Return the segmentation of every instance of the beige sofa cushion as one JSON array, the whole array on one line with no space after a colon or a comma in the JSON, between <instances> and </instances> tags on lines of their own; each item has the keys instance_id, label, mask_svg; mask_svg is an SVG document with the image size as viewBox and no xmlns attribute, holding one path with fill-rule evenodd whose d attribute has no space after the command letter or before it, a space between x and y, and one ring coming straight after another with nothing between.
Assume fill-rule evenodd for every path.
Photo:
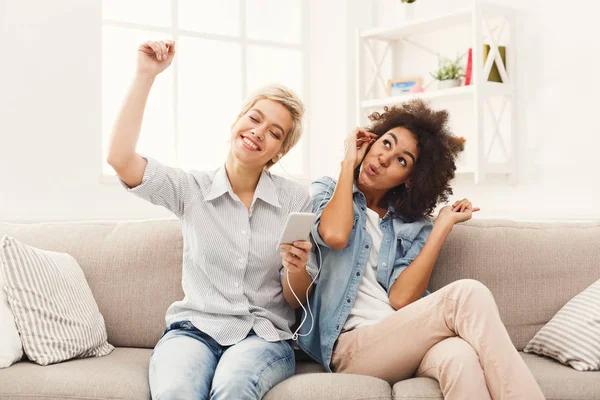
<instances>
[{"instance_id":1,"label":"beige sofa cushion","mask_svg":"<svg viewBox=\"0 0 600 400\"><path fill-rule=\"evenodd\" d=\"M439 400L444 400L439 384L435 379L424 377L420 377L399 382L392 386L392 395L394 400L412 400L416 399Z\"/></svg>"},{"instance_id":2,"label":"beige sofa cushion","mask_svg":"<svg viewBox=\"0 0 600 400\"><path fill-rule=\"evenodd\" d=\"M38 400L91 399L97 400L106 399L125 399L137 400L150 398L148 382L148 368L151 350L147 349L117 348L107 357L80 359L74 360L42 367L31 362L20 362L0 371L0 399Z\"/></svg>"},{"instance_id":3,"label":"beige sofa cushion","mask_svg":"<svg viewBox=\"0 0 600 400\"><path fill-rule=\"evenodd\" d=\"M540 223L485 220L472 220L467 223L455 226L443 247L433 273L430 285L430 290L436 290L449 283L462 278L471 278L483 282L494 294L503 321L516 347L521 351L538 330L550 320L565 303L600 278L600 222L590 223Z\"/></svg>"},{"instance_id":4,"label":"beige sofa cushion","mask_svg":"<svg viewBox=\"0 0 600 400\"><path fill-rule=\"evenodd\" d=\"M123 222L40 223L22 224L0 223L0 237L6 234L37 248L68 253L79 262L105 321L109 342L116 346L153 348L165 328L165 312L171 303L183 297L181 285L182 240L179 221L174 219Z\"/></svg>"},{"instance_id":5,"label":"beige sofa cushion","mask_svg":"<svg viewBox=\"0 0 600 400\"><path fill-rule=\"evenodd\" d=\"M521 353L521 355L534 376L547 399L548 400L595 400L600 399L600 371L592 371L580 372L568 366L562 365L553 359L540 356L533 354Z\"/></svg>"},{"instance_id":6,"label":"beige sofa cushion","mask_svg":"<svg viewBox=\"0 0 600 400\"><path fill-rule=\"evenodd\" d=\"M357 400L391 400L391 387L386 381L373 377L348 374L339 374L325 373L321 366L312 362L298 362L296 371L296 375L282 382L269 391L263 400L312 400L319 399L336 400L340 399Z\"/></svg>"},{"instance_id":7,"label":"beige sofa cushion","mask_svg":"<svg viewBox=\"0 0 600 400\"><path fill-rule=\"evenodd\" d=\"M520 353L542 390L547 400L595 400L600 399L600 372L588 372L582 373L561 364L551 359L530 354ZM396 383L393 387L393 398L399 400L443 399L439 384L435 380L428 378L416 378Z\"/></svg>"}]
</instances>

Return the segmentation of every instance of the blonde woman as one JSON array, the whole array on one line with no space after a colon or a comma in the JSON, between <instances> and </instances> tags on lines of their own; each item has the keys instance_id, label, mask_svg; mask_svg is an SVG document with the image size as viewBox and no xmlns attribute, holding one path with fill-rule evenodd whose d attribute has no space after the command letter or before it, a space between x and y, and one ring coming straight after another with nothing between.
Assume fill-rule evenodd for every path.
<instances>
[{"instance_id":1,"label":"blonde woman","mask_svg":"<svg viewBox=\"0 0 600 400\"><path fill-rule=\"evenodd\" d=\"M290 284L301 302L312 279L307 271L311 244L305 241L281 247L281 253L275 251L280 231L289 212L310 211L309 192L295 183L269 173L269 169L298 142L302 131L303 104L293 93L283 87L271 86L258 91L243 107L231 129L229 153L223 165L212 171L186 171L164 165L153 159L135 153L146 101L156 76L170 65L175 54L175 43L171 41L153 41L139 46L136 75L114 128L109 149L108 161L129 191L150 202L167 208L180 219L184 241L182 279L185 298L170 305L166 315L166 329L152 353L149 370L151 396L156 399L186 398L203 399L259 399L276 384L293 375L295 366L294 354L290 342L295 307L300 305L290 290Z\"/></svg>"}]
</instances>

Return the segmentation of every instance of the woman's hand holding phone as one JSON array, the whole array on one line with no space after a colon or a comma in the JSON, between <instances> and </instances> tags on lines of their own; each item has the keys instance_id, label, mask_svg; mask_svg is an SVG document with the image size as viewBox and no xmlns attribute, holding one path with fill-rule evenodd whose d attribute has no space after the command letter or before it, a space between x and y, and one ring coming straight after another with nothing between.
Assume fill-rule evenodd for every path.
<instances>
[{"instance_id":1,"label":"woman's hand holding phone","mask_svg":"<svg viewBox=\"0 0 600 400\"><path fill-rule=\"evenodd\" d=\"M280 247L283 266L288 270L290 274L300 273L306 271L306 265L308 261L312 245L309 241L297 241L292 244L282 244Z\"/></svg>"}]
</instances>

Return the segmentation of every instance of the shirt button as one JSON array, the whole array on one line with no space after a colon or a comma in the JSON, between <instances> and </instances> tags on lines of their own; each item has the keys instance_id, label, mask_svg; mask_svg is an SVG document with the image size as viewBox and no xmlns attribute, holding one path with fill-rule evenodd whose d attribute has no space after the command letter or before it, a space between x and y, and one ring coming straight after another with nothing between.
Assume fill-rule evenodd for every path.
<instances>
[{"instance_id":1,"label":"shirt button","mask_svg":"<svg viewBox=\"0 0 600 400\"><path fill-rule=\"evenodd\" d=\"M388 265L384 262L383 264L382 262L382 266L385 267Z\"/></svg>"},{"instance_id":2,"label":"shirt button","mask_svg":"<svg viewBox=\"0 0 600 400\"><path fill-rule=\"evenodd\" d=\"M352 300L348 298L346 301L348 302L346 303L350 303L351 301Z\"/></svg>"},{"instance_id":3,"label":"shirt button","mask_svg":"<svg viewBox=\"0 0 600 400\"><path fill-rule=\"evenodd\" d=\"M239 282L236 281L234 284L235 287L239 287Z\"/></svg>"},{"instance_id":4,"label":"shirt button","mask_svg":"<svg viewBox=\"0 0 600 400\"><path fill-rule=\"evenodd\" d=\"M356 272L356 276L360 276L360 272Z\"/></svg>"},{"instance_id":5,"label":"shirt button","mask_svg":"<svg viewBox=\"0 0 600 400\"><path fill-rule=\"evenodd\" d=\"M247 234L246 233L246 230L242 230L241 233L243 235Z\"/></svg>"},{"instance_id":6,"label":"shirt button","mask_svg":"<svg viewBox=\"0 0 600 400\"><path fill-rule=\"evenodd\" d=\"M383 225L382 228L385 229L386 227L386 225Z\"/></svg>"},{"instance_id":7,"label":"shirt button","mask_svg":"<svg viewBox=\"0 0 600 400\"><path fill-rule=\"evenodd\" d=\"M390 240L388 239L385 240L387 241L385 242L390 243Z\"/></svg>"},{"instance_id":8,"label":"shirt button","mask_svg":"<svg viewBox=\"0 0 600 400\"><path fill-rule=\"evenodd\" d=\"M365 245L365 249L366 247L368 250L369 246L370 245Z\"/></svg>"}]
</instances>

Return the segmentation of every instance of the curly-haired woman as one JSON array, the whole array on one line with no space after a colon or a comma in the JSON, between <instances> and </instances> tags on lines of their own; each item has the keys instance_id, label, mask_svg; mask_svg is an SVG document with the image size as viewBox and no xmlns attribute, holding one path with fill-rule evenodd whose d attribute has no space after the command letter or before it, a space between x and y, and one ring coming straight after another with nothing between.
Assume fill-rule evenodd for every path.
<instances>
[{"instance_id":1,"label":"curly-haired woman","mask_svg":"<svg viewBox=\"0 0 600 400\"><path fill-rule=\"evenodd\" d=\"M329 371L370 375L392 383L415 376L438 379L445 399L544 399L543 395L532 375L514 347L500 317L492 293L476 280L458 280L431 294L426 290L441 247L455 224L469 220L476 209L467 198L442 208L433 223L431 217L436 205L447 200L452 191L449 184L455 172L456 142L448 128L448 112L432 110L425 102L415 100L370 116L373 125L368 129L355 129L348 138L345 155L338 181L326 177L314 182L311 187L313 210L318 216L313 231L321 256L321 277L309 301L315 308L313 333L299 338L300 346ZM305 333L312 324L306 324L301 334Z\"/></svg>"}]
</instances>

